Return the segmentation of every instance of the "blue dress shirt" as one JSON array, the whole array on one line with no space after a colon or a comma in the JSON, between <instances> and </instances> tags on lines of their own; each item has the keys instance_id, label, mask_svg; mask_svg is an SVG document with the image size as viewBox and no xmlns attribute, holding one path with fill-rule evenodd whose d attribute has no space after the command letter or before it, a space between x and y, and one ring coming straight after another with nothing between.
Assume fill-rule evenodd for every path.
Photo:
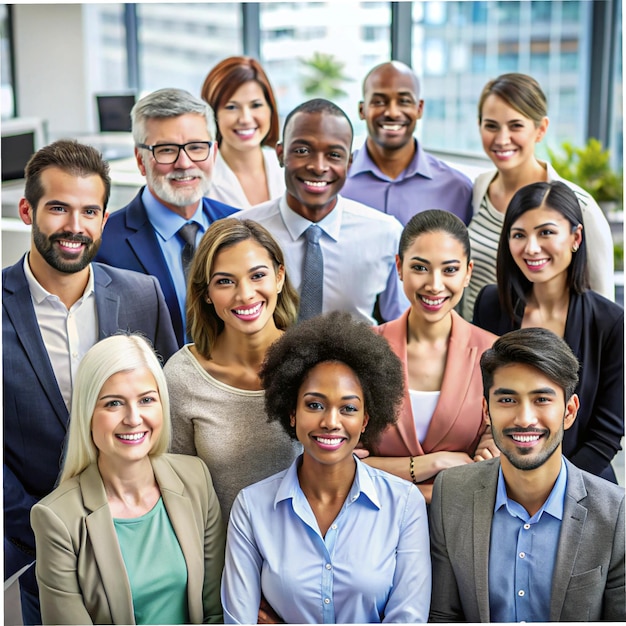
<instances>
[{"instance_id":1,"label":"blue dress shirt","mask_svg":"<svg viewBox=\"0 0 626 626\"><path fill-rule=\"evenodd\" d=\"M548 498L539 511L532 516L518 503L508 498L503 475L500 467L491 531L489 560L489 594L490 622L549 622L552 581L562 520L568 472L562 459L560 473Z\"/></svg>"},{"instance_id":2,"label":"blue dress shirt","mask_svg":"<svg viewBox=\"0 0 626 626\"><path fill-rule=\"evenodd\" d=\"M414 139L416 146L415 154L410 164L397 178L393 179L383 173L374 162L369 154L365 144L353 153L353 159L346 182L342 190L342 195L394 216L404 225L417 213L430 209L440 209L448 211L456 215L467 225L472 217L472 183L466 175L423 150L420 143Z\"/></svg>"},{"instance_id":3,"label":"blue dress shirt","mask_svg":"<svg viewBox=\"0 0 626 626\"><path fill-rule=\"evenodd\" d=\"M186 336L186 283L182 265L181 254L184 244L183 240L177 236L178 230L187 223L196 222L199 226L196 237L196 246L210 224L203 210L202 198L198 203L197 209L191 219L186 220L181 216L163 205L150 191L147 186L143 189L142 198L148 218L156 233L158 241L164 256L174 284L183 322L183 336Z\"/></svg>"},{"instance_id":4,"label":"blue dress shirt","mask_svg":"<svg viewBox=\"0 0 626 626\"><path fill-rule=\"evenodd\" d=\"M427 621L431 591L431 570L427 513L424 499L416 486L390 474L370 467L355 458L357 467L354 482L341 510L323 537L311 508L299 485L297 469L301 461L301 455L288 469L242 490L233 505L228 531L225 566L222 581L222 599L225 623L256 624L261 593L286 623L414 623Z\"/></svg>"}]
</instances>

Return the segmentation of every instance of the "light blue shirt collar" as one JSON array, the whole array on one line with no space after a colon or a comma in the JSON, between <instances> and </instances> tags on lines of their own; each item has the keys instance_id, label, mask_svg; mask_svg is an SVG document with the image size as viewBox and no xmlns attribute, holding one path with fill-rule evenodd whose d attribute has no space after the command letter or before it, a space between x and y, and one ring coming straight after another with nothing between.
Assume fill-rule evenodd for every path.
<instances>
[{"instance_id":1,"label":"light blue shirt collar","mask_svg":"<svg viewBox=\"0 0 626 626\"><path fill-rule=\"evenodd\" d=\"M290 208L287 203L287 196L286 194L281 197L279 205L279 210L285 226L293 241L299 239L302 235L313 222L301 216ZM316 223L322 230L322 231L334 241L338 241L341 227L343 211L342 206L337 195L337 202L334 208L320 221Z\"/></svg>"},{"instance_id":2,"label":"light blue shirt collar","mask_svg":"<svg viewBox=\"0 0 626 626\"><path fill-rule=\"evenodd\" d=\"M358 501L361 495L372 503L377 509L381 509L380 500L371 477L367 472L363 463L355 456L353 456L356 462L356 472L355 477L346 501L346 505L348 506ZM286 471L282 479L274 500L274 509L281 501L292 499L295 508L298 501L305 497L299 483L297 471L302 462L303 454L300 454Z\"/></svg>"},{"instance_id":3,"label":"light blue shirt collar","mask_svg":"<svg viewBox=\"0 0 626 626\"><path fill-rule=\"evenodd\" d=\"M179 229L185 224L189 222L196 222L200 225L199 233L204 233L209 225L208 221L204 215L202 199L199 201L195 212L191 219L187 220L164 205L154 196L146 185L141 196L150 222L156 232L163 241L168 241L175 236Z\"/></svg>"},{"instance_id":4,"label":"light blue shirt collar","mask_svg":"<svg viewBox=\"0 0 626 626\"><path fill-rule=\"evenodd\" d=\"M563 458L561 458L561 468L554 486L549 496L540 509L530 518L520 504L508 498L506 490L506 486L501 467L499 467L497 489L494 510L494 512L505 506L509 515L516 517L520 517L520 511L527 514L522 519L530 523L539 522L544 511L559 520L563 520L564 501L567 483L567 470Z\"/></svg>"}]
</instances>

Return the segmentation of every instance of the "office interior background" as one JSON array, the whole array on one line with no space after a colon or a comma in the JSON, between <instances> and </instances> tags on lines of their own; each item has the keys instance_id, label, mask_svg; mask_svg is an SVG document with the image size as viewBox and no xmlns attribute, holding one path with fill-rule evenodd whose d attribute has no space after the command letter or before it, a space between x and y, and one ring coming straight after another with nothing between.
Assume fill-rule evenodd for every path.
<instances>
[{"instance_id":1,"label":"office interior background","mask_svg":"<svg viewBox=\"0 0 626 626\"><path fill-rule=\"evenodd\" d=\"M531 74L540 82L548 97L550 126L538 155L546 159L548 147L561 155L563 141L582 147L593 136L610 152L610 167L621 173L623 166L622 0L407 1L401 2L333 0L326 2L206 2L190 3L0 4L1 124L3 138L12 129L33 129L34 148L61 137L74 137L99 146L111 161L114 186L109 210L118 209L134 196L142 181L132 158L132 141L128 132L101 132L97 95L139 96L162 87L181 87L197 95L210 68L227 55L246 54L260 59L274 87L281 118L303 100L316 96L328 97L350 115L356 131L355 146L362 144L367 130L357 114L363 77L370 68L393 57L412 66L421 80L425 108L417 133L425 148L465 170L470 176L491 165L480 148L476 104L484 83L502 73L516 71ZM4 177L10 151L3 150L2 221L2 266L15 262L27 248L31 232L17 217L17 203L23 187L18 175ZM618 249L624 239L620 202L610 216ZM5 607L5 623L18 623L13 594ZM623 272L617 269L618 298L623 304ZM620 454L618 476L623 477L623 458Z\"/></svg>"}]
</instances>

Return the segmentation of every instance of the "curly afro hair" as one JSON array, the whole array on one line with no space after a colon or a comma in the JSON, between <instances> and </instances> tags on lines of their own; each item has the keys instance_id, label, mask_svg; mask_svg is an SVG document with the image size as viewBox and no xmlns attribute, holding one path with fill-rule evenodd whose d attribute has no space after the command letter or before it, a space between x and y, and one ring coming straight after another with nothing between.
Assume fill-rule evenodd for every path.
<instances>
[{"instance_id":1,"label":"curly afro hair","mask_svg":"<svg viewBox=\"0 0 626 626\"><path fill-rule=\"evenodd\" d=\"M396 422L398 410L403 397L404 389L403 374L401 362L391 349L386 339L374 333L366 323L353 320L350 314L337 311L307 320L287 329L283 336L269 348L260 372L261 383L265 391L265 408L269 421L279 421L290 436L296 439L295 428L290 425L290 417L296 410L298 394L304 378L313 367L324 362L341 362L351 368L358 378L364 394L364 408L370 419L365 431L361 436L361 442L366 448L374 444L387 426Z\"/></svg>"}]
</instances>

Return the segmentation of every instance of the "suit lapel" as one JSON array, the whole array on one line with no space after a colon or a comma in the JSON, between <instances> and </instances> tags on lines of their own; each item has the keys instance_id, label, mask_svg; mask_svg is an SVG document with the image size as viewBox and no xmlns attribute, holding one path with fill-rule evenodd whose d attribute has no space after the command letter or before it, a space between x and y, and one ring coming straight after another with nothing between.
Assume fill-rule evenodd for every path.
<instances>
[{"instance_id":1,"label":"suit lapel","mask_svg":"<svg viewBox=\"0 0 626 626\"><path fill-rule=\"evenodd\" d=\"M469 329L465 326L457 315L453 311L452 316L452 325L440 397L434 412L424 443L424 450L429 451L434 450L448 434L453 427L457 419L462 419L461 411L463 400L466 396L470 385L475 363L478 353L476 346L472 346Z\"/></svg>"},{"instance_id":2,"label":"suit lapel","mask_svg":"<svg viewBox=\"0 0 626 626\"><path fill-rule=\"evenodd\" d=\"M30 362L34 373L38 379L54 410L55 414L66 430L69 417L68 411L61 393L44 343L42 338L32 301L30 290L24 273L22 260L8 270L6 275L3 293L3 305L7 315L15 328L17 339L22 345L26 356Z\"/></svg>"},{"instance_id":3,"label":"suit lapel","mask_svg":"<svg viewBox=\"0 0 626 626\"><path fill-rule=\"evenodd\" d=\"M579 470L565 459L568 473L562 524L553 576L550 611L550 621L561 621L561 617L566 593L572 574L580 546L584 527L587 515L587 508L578 503L587 495L582 476Z\"/></svg>"},{"instance_id":4,"label":"suit lapel","mask_svg":"<svg viewBox=\"0 0 626 626\"><path fill-rule=\"evenodd\" d=\"M195 614L198 606L202 606L202 602L198 603L198 598L202 599L204 575L204 547L201 542L196 524L197 516L193 509L191 501L184 493L184 485L165 457L153 457L152 463L156 478L159 485L167 513L184 556L188 573L187 592L188 598L189 618L191 623L203 623L203 614Z\"/></svg>"},{"instance_id":5,"label":"suit lapel","mask_svg":"<svg viewBox=\"0 0 626 626\"><path fill-rule=\"evenodd\" d=\"M113 624L135 624L132 596L129 582L110 511L103 484L96 464L91 464L80 476L80 485L84 503L86 508L92 511L86 518L85 523L100 575L102 585L105 589L106 597L110 599L109 606Z\"/></svg>"},{"instance_id":6,"label":"suit lapel","mask_svg":"<svg viewBox=\"0 0 626 626\"><path fill-rule=\"evenodd\" d=\"M125 330L119 328L119 317L120 297L114 290L110 288L111 279L105 268L99 265L92 264L94 275L96 306L98 317L99 339L102 339L113 334L119 330Z\"/></svg>"},{"instance_id":7,"label":"suit lapel","mask_svg":"<svg viewBox=\"0 0 626 626\"><path fill-rule=\"evenodd\" d=\"M483 466L482 485L474 492L473 529L474 563L474 575L477 605L481 622L490 622L489 603L488 567L491 529L499 465L499 461Z\"/></svg>"}]
</instances>

